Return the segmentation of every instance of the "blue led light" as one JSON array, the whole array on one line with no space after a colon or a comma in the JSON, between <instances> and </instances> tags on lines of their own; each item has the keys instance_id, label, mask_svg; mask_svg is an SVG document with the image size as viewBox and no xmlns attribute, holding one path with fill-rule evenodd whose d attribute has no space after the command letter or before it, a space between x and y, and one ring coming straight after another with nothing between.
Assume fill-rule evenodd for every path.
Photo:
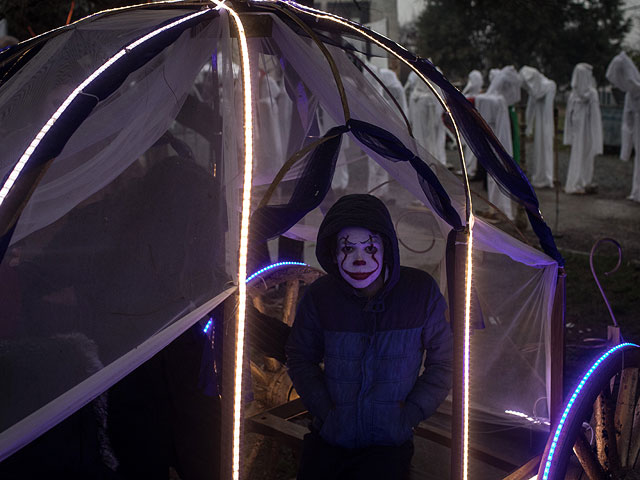
<instances>
[{"instance_id":1,"label":"blue led light","mask_svg":"<svg viewBox=\"0 0 640 480\"><path fill-rule=\"evenodd\" d=\"M638 347L638 345L631 343L623 343L612 348L602 355L591 367L586 373L576 388L565 409L560 420L555 433L553 439L546 462L542 480L548 480L554 453L565 422L582 389L592 374L606 358L616 351L622 348L631 346Z\"/></svg>"},{"instance_id":2,"label":"blue led light","mask_svg":"<svg viewBox=\"0 0 640 480\"><path fill-rule=\"evenodd\" d=\"M251 275L246 279L246 283L248 283L253 279L258 276L267 271L281 266L289 265L308 266L306 263L301 262L289 261L281 262L272 264L257 271Z\"/></svg>"},{"instance_id":3,"label":"blue led light","mask_svg":"<svg viewBox=\"0 0 640 480\"><path fill-rule=\"evenodd\" d=\"M213 322L213 318L211 317L208 321L203 331L203 333L207 333Z\"/></svg>"},{"instance_id":4,"label":"blue led light","mask_svg":"<svg viewBox=\"0 0 640 480\"><path fill-rule=\"evenodd\" d=\"M245 283L249 283L251 280L265 272L278 267L283 266L289 265L308 266L306 263L301 262L289 261L281 262L272 264L257 271L250 276L246 279ZM207 333L213 322L213 318L211 317L204 328L203 333Z\"/></svg>"}]
</instances>

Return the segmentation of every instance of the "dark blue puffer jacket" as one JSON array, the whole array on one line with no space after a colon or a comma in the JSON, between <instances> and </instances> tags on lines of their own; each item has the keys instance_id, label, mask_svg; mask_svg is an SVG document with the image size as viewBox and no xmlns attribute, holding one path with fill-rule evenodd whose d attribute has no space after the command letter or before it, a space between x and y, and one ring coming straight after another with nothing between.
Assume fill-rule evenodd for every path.
<instances>
[{"instance_id":1,"label":"dark blue puffer jacket","mask_svg":"<svg viewBox=\"0 0 640 480\"><path fill-rule=\"evenodd\" d=\"M301 301L286 347L288 369L295 388L314 418L314 424L328 443L350 448L374 445L399 445L411 438L413 427L434 413L449 391L452 379L452 340L450 328L444 317L446 303L432 277L421 270L400 266L397 239L389 212L380 200L370 195L348 195L340 199L327 213L319 231L316 254L321 265L329 274L310 285ZM363 297L341 277L334 259L336 233L348 226L363 227L382 235L384 241L385 285L373 298ZM424 372L419 375L425 349Z\"/></svg>"}]
</instances>

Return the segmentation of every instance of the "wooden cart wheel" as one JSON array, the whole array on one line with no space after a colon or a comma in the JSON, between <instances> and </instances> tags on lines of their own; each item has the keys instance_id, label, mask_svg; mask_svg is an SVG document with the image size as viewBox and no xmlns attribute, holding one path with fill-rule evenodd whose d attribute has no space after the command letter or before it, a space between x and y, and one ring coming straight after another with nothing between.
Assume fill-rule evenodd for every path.
<instances>
[{"instance_id":1,"label":"wooden cart wheel","mask_svg":"<svg viewBox=\"0 0 640 480\"><path fill-rule=\"evenodd\" d=\"M537 480L571 480L640 479L640 411L638 381L638 370L640 366L640 346L626 343L612 348L598 358L584 376L567 403L559 424L553 428L547 443L538 472Z\"/></svg>"},{"instance_id":2,"label":"wooden cart wheel","mask_svg":"<svg viewBox=\"0 0 640 480\"><path fill-rule=\"evenodd\" d=\"M325 274L323 271L304 264L296 264L292 262L285 262L262 269L257 275L249 277L248 286L249 301L262 314L278 320L290 326L293 324L297 305L304 287ZM293 388L291 381L282 363L274 358L266 356L259 358L254 356L251 360L251 369L254 386L255 397L265 409L271 408L297 398L297 394Z\"/></svg>"}]
</instances>

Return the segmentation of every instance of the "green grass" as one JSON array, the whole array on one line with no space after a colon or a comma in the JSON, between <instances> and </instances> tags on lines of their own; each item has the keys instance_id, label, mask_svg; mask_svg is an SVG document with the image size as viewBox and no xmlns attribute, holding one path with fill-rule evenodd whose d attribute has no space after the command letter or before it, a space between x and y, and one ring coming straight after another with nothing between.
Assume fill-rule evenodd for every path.
<instances>
[{"instance_id":1,"label":"green grass","mask_svg":"<svg viewBox=\"0 0 640 480\"><path fill-rule=\"evenodd\" d=\"M565 338L566 342L565 359L565 387L571 389L578 378L589 366L592 359L602 352L603 348L589 348L584 338L607 338L607 326L614 324L590 270L589 255L561 251L566 261L567 279L566 283ZM614 247L601 246L606 255L598 255L594 260L594 266L619 326L624 341L640 344L640 265L624 259L618 271L608 276L603 273L613 269L617 261Z\"/></svg>"}]
</instances>

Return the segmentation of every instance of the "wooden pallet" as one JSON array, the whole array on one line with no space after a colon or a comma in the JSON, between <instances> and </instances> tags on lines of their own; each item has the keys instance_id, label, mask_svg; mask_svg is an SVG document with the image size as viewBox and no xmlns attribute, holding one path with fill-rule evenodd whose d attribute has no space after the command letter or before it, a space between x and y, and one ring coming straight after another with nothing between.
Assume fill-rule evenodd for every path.
<instances>
[{"instance_id":1,"label":"wooden pallet","mask_svg":"<svg viewBox=\"0 0 640 480\"><path fill-rule=\"evenodd\" d=\"M290 420L303 417L307 412L300 398L260 413L246 419L246 431L269 436L299 452L302 446L303 437L309 430L305 427ZM540 456L532 458L527 462L519 463L506 453L503 447L478 439L477 443L472 440L469 451L470 457L504 472L504 480L515 480L528 479L535 474ZM442 421L437 422L430 419L421 423L415 430L414 442L417 450L422 443L434 442L449 448L451 443L451 434ZM438 413L440 420L447 417L447 408L446 403ZM526 436L531 435L528 430L522 429L520 433ZM417 478L425 478L418 472L414 472ZM515 434L517 429L510 429L511 434Z\"/></svg>"}]
</instances>

